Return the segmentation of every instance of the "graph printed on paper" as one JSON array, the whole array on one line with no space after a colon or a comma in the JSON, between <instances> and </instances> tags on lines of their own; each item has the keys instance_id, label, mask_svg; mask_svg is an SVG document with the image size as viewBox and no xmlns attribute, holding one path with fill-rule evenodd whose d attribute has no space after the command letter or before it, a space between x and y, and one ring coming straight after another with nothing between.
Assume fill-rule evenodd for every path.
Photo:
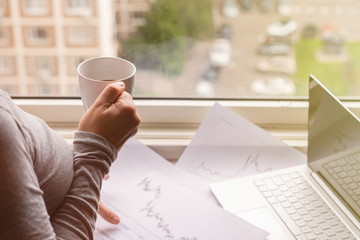
<instances>
[{"instance_id":1,"label":"graph printed on paper","mask_svg":"<svg viewBox=\"0 0 360 240\"><path fill-rule=\"evenodd\" d=\"M209 180L225 180L237 177L246 176L252 174L262 173L268 171L292 165L288 156L295 156L295 160L303 157L293 151L290 147L256 126L244 120L240 120L244 124L238 124L239 121L229 121L221 116L217 116L217 119L213 121L211 129L205 134L193 140L192 144L180 160L178 165L183 166L186 170Z\"/></svg>"},{"instance_id":2,"label":"graph printed on paper","mask_svg":"<svg viewBox=\"0 0 360 240\"><path fill-rule=\"evenodd\" d=\"M168 223L162 213L156 208L159 203L160 199L162 196L162 190L161 186L154 185L150 177L145 177L140 183L136 185L141 188L142 191L154 194L153 195L153 198L148 201L142 209L141 207L140 213L147 218L154 220L154 225L157 229L161 231L163 235L161 239L170 240L199 240L195 237L179 236L175 236L171 228L171 224Z\"/></svg>"},{"instance_id":3,"label":"graph printed on paper","mask_svg":"<svg viewBox=\"0 0 360 240\"><path fill-rule=\"evenodd\" d=\"M207 178L211 180L224 180L247 175L252 174L262 173L268 171L273 170L273 164L268 161L269 157L279 159L283 158L280 154L275 151L271 151L264 149L259 149L246 152L239 153L237 157L217 159L203 158L205 159L199 158L191 164L189 170L194 173L203 177Z\"/></svg>"}]
</instances>

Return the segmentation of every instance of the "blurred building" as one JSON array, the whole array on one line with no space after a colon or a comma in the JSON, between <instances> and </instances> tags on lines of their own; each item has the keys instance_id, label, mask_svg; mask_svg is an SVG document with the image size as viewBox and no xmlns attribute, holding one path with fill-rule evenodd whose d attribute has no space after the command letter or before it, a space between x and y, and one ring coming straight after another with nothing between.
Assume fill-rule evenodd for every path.
<instances>
[{"instance_id":1,"label":"blurred building","mask_svg":"<svg viewBox=\"0 0 360 240\"><path fill-rule=\"evenodd\" d=\"M78 64L83 60L90 57L102 55L115 55L116 51L114 48L112 2L112 0L0 0L0 88L7 91L13 95L78 95L78 86L76 69Z\"/></svg>"},{"instance_id":2,"label":"blurred building","mask_svg":"<svg viewBox=\"0 0 360 240\"><path fill-rule=\"evenodd\" d=\"M118 44L119 40L135 34L138 27L145 24L145 14L149 11L151 3L156 0L0 0L0 88L14 95L41 95L70 96L79 95L78 83L76 70L79 63L85 59L96 56L107 55L117 56L121 54L121 48Z\"/></svg>"},{"instance_id":3,"label":"blurred building","mask_svg":"<svg viewBox=\"0 0 360 240\"><path fill-rule=\"evenodd\" d=\"M116 22L116 30L118 38L125 38L135 33L138 27L145 25L145 17L146 13L150 10L151 3L156 0L115 0Z\"/></svg>"}]
</instances>

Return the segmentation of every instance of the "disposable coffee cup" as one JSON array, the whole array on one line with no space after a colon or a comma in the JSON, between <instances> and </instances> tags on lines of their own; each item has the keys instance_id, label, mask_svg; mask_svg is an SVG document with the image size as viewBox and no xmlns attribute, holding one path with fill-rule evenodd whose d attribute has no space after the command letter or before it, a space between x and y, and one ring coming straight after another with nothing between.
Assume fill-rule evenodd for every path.
<instances>
[{"instance_id":1,"label":"disposable coffee cup","mask_svg":"<svg viewBox=\"0 0 360 240\"><path fill-rule=\"evenodd\" d=\"M78 76L80 91L81 98L83 102L85 109L89 109L96 99L107 85L116 82L125 82L125 90L133 96L136 69L135 65L127 60L121 58L113 57L94 57L86 60L79 64L78 69Z\"/></svg>"}]
</instances>

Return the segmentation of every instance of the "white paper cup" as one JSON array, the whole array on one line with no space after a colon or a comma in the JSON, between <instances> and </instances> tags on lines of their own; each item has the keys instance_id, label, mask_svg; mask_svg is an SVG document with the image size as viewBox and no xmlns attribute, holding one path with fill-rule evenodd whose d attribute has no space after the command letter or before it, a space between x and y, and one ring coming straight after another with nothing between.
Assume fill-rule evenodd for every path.
<instances>
[{"instance_id":1,"label":"white paper cup","mask_svg":"<svg viewBox=\"0 0 360 240\"><path fill-rule=\"evenodd\" d=\"M89 109L99 95L106 86L111 83L121 81L125 83L125 90L132 95L134 90L134 83L135 79L136 67L130 62L124 59L115 57L94 57L86 60L79 64L78 69L78 75L81 99L82 99L85 109Z\"/></svg>"}]
</instances>

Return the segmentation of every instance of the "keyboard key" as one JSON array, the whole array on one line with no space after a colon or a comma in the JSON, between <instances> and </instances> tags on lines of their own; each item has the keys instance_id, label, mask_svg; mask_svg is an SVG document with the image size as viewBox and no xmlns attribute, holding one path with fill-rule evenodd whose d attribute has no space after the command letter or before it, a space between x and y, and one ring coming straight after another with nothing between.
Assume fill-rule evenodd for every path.
<instances>
[{"instance_id":1,"label":"keyboard key","mask_svg":"<svg viewBox=\"0 0 360 240\"><path fill-rule=\"evenodd\" d=\"M273 208L276 212L287 225L287 226L294 236L296 236L302 234L302 232L301 230L290 217L279 204L275 204L271 206L273 207Z\"/></svg>"},{"instance_id":2,"label":"keyboard key","mask_svg":"<svg viewBox=\"0 0 360 240\"><path fill-rule=\"evenodd\" d=\"M316 235L315 235L312 233L308 233L307 235L306 233L306 238L309 240L313 240L317 239Z\"/></svg>"}]
</instances>

